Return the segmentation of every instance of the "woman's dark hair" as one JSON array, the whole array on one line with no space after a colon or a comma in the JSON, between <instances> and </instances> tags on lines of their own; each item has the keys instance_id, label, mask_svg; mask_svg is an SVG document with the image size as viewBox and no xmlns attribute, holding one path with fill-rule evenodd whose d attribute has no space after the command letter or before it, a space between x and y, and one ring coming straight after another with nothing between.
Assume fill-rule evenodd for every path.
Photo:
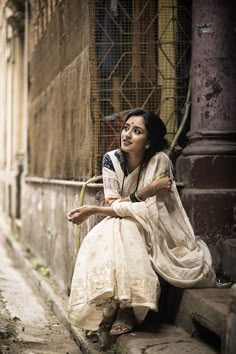
<instances>
[{"instance_id":1,"label":"woman's dark hair","mask_svg":"<svg viewBox=\"0 0 236 354\"><path fill-rule=\"evenodd\" d=\"M148 142L150 146L148 150L146 148L144 158L142 162L142 168L146 167L149 161L156 153L161 151L166 148L167 148L168 144L166 139L164 138L166 134L167 130L165 125L158 115L153 112L148 111L138 108L131 111L127 116L124 122L123 127L129 118L135 116L142 116L144 120L144 123L148 133Z\"/></svg>"}]
</instances>

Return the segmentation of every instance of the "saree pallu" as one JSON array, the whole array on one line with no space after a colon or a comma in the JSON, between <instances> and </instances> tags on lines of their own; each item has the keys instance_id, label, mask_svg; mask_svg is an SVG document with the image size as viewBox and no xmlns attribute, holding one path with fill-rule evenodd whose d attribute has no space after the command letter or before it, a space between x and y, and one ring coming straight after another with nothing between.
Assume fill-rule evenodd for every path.
<instances>
[{"instance_id":1,"label":"saree pallu","mask_svg":"<svg viewBox=\"0 0 236 354\"><path fill-rule=\"evenodd\" d=\"M158 276L159 275L174 286L185 288L192 287L213 287L216 281L210 253L206 244L201 240L196 240L191 225L180 200L175 183L172 184L172 191L159 191L156 196L149 198L144 202L134 203L121 201L121 198L128 195L135 190L139 172L138 168L124 178L124 169L121 155L117 149L105 155L103 170L104 191L106 199L113 200L112 207L119 217L108 217L104 219L90 231L83 241L77 257L73 276L68 308L68 316L71 323L80 328L91 330L97 330L102 318L102 308L111 305L113 301L118 301L121 307L133 307L137 320L142 323L149 309L158 311L158 301L161 291ZM160 152L151 159L147 167L141 174L138 188L140 189L150 183L156 178L167 175L172 176L172 165L166 153Z\"/></svg>"}]
</instances>

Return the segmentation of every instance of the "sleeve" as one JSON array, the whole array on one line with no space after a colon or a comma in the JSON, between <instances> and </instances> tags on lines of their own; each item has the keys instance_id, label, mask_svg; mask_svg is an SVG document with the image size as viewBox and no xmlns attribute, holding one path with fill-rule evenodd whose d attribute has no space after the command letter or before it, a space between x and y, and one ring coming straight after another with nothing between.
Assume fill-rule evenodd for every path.
<instances>
[{"instance_id":1,"label":"sleeve","mask_svg":"<svg viewBox=\"0 0 236 354\"><path fill-rule=\"evenodd\" d=\"M120 186L115 170L112 160L109 154L107 153L106 153L103 158L103 165L102 169L103 181L104 190L105 202L106 204L110 205L116 200L121 199L120 190Z\"/></svg>"},{"instance_id":2,"label":"sleeve","mask_svg":"<svg viewBox=\"0 0 236 354\"><path fill-rule=\"evenodd\" d=\"M157 159L156 164L155 174L154 179L158 179L161 177L168 176L172 177L173 175L173 171L172 173L173 166L171 161L168 156L164 153L162 153L164 152L160 153Z\"/></svg>"},{"instance_id":3,"label":"sleeve","mask_svg":"<svg viewBox=\"0 0 236 354\"><path fill-rule=\"evenodd\" d=\"M165 153L161 152L153 156L151 160L149 161L145 176L145 186L153 182L153 180L158 179L165 176L169 176L171 177L173 176L172 169L172 164L169 158Z\"/></svg>"}]
</instances>

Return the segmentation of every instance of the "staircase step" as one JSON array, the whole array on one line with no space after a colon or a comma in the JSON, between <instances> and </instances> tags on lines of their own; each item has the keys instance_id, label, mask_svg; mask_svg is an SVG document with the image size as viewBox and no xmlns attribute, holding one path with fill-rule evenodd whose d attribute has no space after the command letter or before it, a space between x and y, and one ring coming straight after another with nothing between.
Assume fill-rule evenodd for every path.
<instances>
[{"instance_id":1,"label":"staircase step","mask_svg":"<svg viewBox=\"0 0 236 354\"><path fill-rule=\"evenodd\" d=\"M158 353L167 354L185 354L189 353L194 354L214 354L219 353L219 350L213 348L209 345L198 340L190 336L187 332L180 328L172 325L163 324L157 333L143 332L138 331L118 337L117 341L115 345L118 353L127 354L139 354L143 353L148 354L154 354Z\"/></svg>"},{"instance_id":2,"label":"staircase step","mask_svg":"<svg viewBox=\"0 0 236 354\"><path fill-rule=\"evenodd\" d=\"M225 339L226 330L227 322L227 317L229 309L230 293L230 289L214 289L210 288L208 289L190 289L184 290L180 304L177 312L176 323L179 327L180 326L185 329L187 332L192 333L196 332L199 324L203 327L214 333L220 337L222 345L224 345Z\"/></svg>"}]
</instances>

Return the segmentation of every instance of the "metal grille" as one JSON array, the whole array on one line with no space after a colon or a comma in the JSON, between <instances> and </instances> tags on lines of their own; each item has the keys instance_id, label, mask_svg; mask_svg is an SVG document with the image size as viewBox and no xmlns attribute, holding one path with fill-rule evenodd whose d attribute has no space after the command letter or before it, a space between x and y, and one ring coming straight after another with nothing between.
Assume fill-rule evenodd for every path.
<instances>
[{"instance_id":1,"label":"metal grille","mask_svg":"<svg viewBox=\"0 0 236 354\"><path fill-rule=\"evenodd\" d=\"M119 146L119 134L123 120L128 110L139 107L158 113L167 126L168 134L167 138L171 140L176 132L183 113L185 98L187 89L190 63L191 37L191 1L165 0L141 0L125 1L101 0L96 2L96 43L98 87L99 96L100 132L98 156L99 162L103 153Z\"/></svg>"}]
</instances>

